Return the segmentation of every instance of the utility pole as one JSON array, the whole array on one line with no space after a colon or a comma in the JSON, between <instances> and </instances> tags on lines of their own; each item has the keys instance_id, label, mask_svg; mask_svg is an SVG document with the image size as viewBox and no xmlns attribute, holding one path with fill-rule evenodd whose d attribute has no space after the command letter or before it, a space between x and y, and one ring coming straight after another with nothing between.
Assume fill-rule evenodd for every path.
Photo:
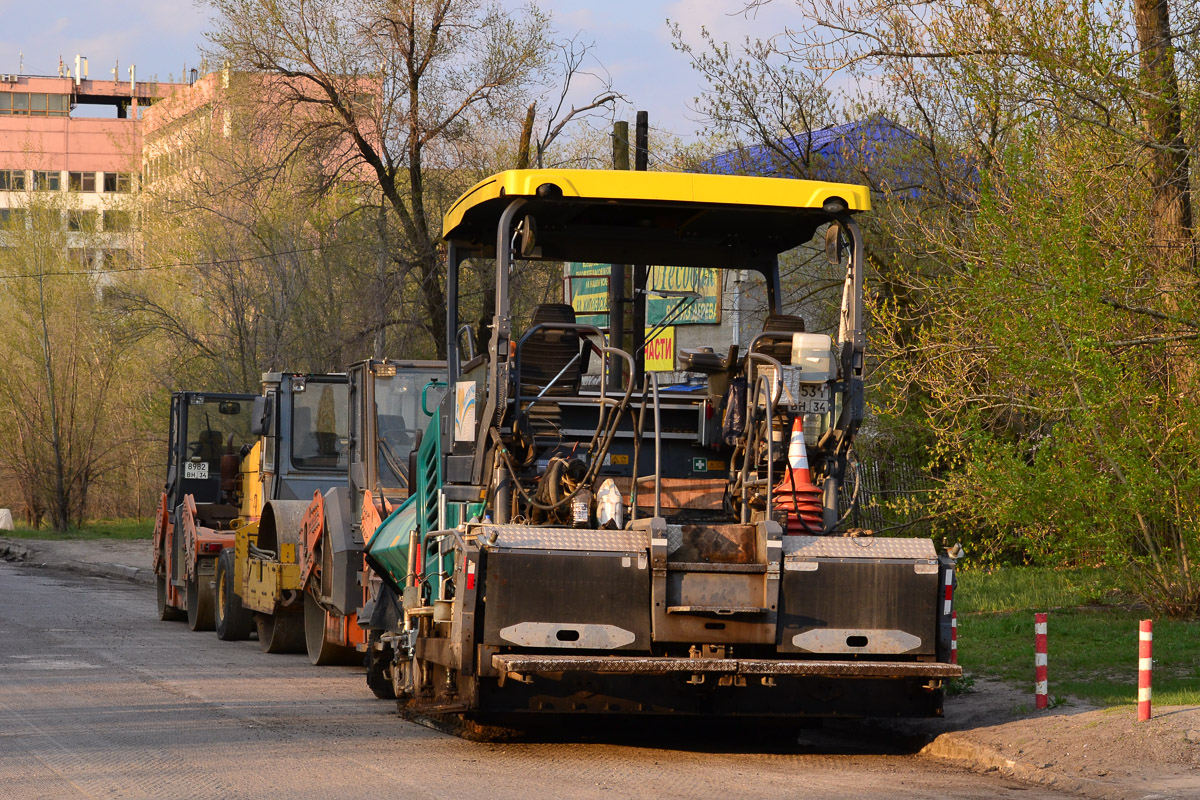
<instances>
[{"instance_id":1,"label":"utility pole","mask_svg":"<svg viewBox=\"0 0 1200 800\"><path fill-rule=\"evenodd\" d=\"M634 265L633 270L634 291L633 296L633 317L632 324L635 347L633 385L638 388L643 387L645 366L646 297L645 292L647 285L647 265ZM648 111L638 111L636 117L635 152L635 171L646 171L648 166Z\"/></svg>"},{"instance_id":2,"label":"utility pole","mask_svg":"<svg viewBox=\"0 0 1200 800\"><path fill-rule=\"evenodd\" d=\"M609 310L609 339L612 346L624 349L625 333L626 266L622 264L612 264L610 270L608 306ZM613 168L617 170L628 170L630 166L629 157L629 126L627 121L615 121L613 129ZM623 361L615 360L615 368L610 371L607 377L607 387L610 391L621 392L624 387Z\"/></svg>"}]
</instances>

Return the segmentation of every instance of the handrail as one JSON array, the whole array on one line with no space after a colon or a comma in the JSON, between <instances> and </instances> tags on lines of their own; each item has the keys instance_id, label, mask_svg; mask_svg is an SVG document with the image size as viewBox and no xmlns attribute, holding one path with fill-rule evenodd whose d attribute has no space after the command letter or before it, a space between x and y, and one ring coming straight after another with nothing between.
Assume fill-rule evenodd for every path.
<instances>
[{"instance_id":1,"label":"handrail","mask_svg":"<svg viewBox=\"0 0 1200 800\"><path fill-rule=\"evenodd\" d=\"M784 391L784 367L775 356L771 356L764 353L756 353L751 349L746 355L746 362L753 363L761 361L769 367L775 367L775 390L772 394L772 404L779 405L779 399ZM762 338L762 332L750 344L751 348ZM757 379L757 370L754 375Z\"/></svg>"},{"instance_id":2,"label":"handrail","mask_svg":"<svg viewBox=\"0 0 1200 800\"><path fill-rule=\"evenodd\" d=\"M431 380L422 388L422 394L421 405L423 413L427 416L432 416L434 413L427 408L427 393L429 388L436 386L440 386L444 388L448 388L447 382L441 381Z\"/></svg>"},{"instance_id":3,"label":"handrail","mask_svg":"<svg viewBox=\"0 0 1200 800\"><path fill-rule=\"evenodd\" d=\"M782 383L781 365L776 359L765 354L750 352L747 357L749 362L762 361L776 368L777 381L773 391L767 376L756 374L752 393L748 392L747 402L748 414L750 409L757 409L759 397L765 394L766 399L765 434L767 450L767 472L765 497L766 505L766 518L771 520L772 508L774 448L773 428L775 412L775 405L778 400ZM758 426L756 423L748 435L743 459L742 476L742 494L741 515L743 524L749 524L749 505L751 484L745 479L750 470L757 443Z\"/></svg>"},{"instance_id":4,"label":"handrail","mask_svg":"<svg viewBox=\"0 0 1200 800\"><path fill-rule=\"evenodd\" d=\"M652 371L650 374L653 397L655 436L654 442L655 446L654 463L655 468L654 479L655 483L654 496L654 518L661 517L661 467L660 463L661 453L661 422L658 374ZM636 474L636 464L634 470Z\"/></svg>"},{"instance_id":5,"label":"handrail","mask_svg":"<svg viewBox=\"0 0 1200 800\"><path fill-rule=\"evenodd\" d=\"M660 398L658 388L658 375L652 371L649 375L653 400L654 417L655 469L653 477L655 482L655 498L654 517L661 516L661 435ZM638 475L640 460L640 447L644 432L647 393L643 391L636 428L634 432L634 450L631 487L631 508L630 521L637 520L639 485L647 477Z\"/></svg>"}]
</instances>

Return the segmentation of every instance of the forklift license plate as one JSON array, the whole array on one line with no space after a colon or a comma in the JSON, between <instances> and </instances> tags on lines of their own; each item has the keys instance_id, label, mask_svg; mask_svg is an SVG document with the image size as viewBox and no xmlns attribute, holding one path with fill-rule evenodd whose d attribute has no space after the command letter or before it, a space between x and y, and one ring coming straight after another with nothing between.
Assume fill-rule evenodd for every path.
<instances>
[{"instance_id":1,"label":"forklift license plate","mask_svg":"<svg viewBox=\"0 0 1200 800\"><path fill-rule=\"evenodd\" d=\"M201 480L209 478L209 464L206 462L190 462L185 462L184 478L190 480Z\"/></svg>"}]
</instances>

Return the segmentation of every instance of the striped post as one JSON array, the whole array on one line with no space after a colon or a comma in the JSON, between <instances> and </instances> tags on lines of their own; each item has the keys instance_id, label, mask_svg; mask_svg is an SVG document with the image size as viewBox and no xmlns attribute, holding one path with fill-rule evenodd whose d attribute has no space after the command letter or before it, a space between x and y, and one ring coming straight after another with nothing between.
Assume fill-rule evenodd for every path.
<instances>
[{"instance_id":1,"label":"striped post","mask_svg":"<svg viewBox=\"0 0 1200 800\"><path fill-rule=\"evenodd\" d=\"M957 641L957 611L951 613L951 630L950 653L950 664L958 664Z\"/></svg>"},{"instance_id":2,"label":"striped post","mask_svg":"<svg viewBox=\"0 0 1200 800\"><path fill-rule=\"evenodd\" d=\"M1138 721L1147 721L1151 719L1151 696L1153 624L1152 620L1141 620L1139 628L1139 667L1138 690Z\"/></svg>"},{"instance_id":3,"label":"striped post","mask_svg":"<svg viewBox=\"0 0 1200 800\"><path fill-rule=\"evenodd\" d=\"M944 597L943 615L948 616L952 614L953 584L954 572L954 568L950 568L945 571Z\"/></svg>"},{"instance_id":4,"label":"striped post","mask_svg":"<svg viewBox=\"0 0 1200 800\"><path fill-rule=\"evenodd\" d=\"M1042 711L1048 707L1048 670L1047 647L1047 623L1048 615L1044 613L1035 613L1035 708Z\"/></svg>"}]
</instances>

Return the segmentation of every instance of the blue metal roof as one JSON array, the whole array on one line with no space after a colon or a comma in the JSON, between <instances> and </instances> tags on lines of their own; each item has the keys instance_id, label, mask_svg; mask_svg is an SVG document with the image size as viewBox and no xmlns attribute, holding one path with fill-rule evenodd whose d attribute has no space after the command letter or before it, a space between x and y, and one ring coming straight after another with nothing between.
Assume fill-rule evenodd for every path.
<instances>
[{"instance_id":1,"label":"blue metal roof","mask_svg":"<svg viewBox=\"0 0 1200 800\"><path fill-rule=\"evenodd\" d=\"M869 169L873 165L895 167L911 161L903 156L903 151L920 142L920 138L912 131L878 114L866 119L820 129L779 140L772 145L754 145L727 151L704 162L699 170L721 174L743 174L767 177L800 177L825 180L845 180L847 169Z\"/></svg>"}]
</instances>

